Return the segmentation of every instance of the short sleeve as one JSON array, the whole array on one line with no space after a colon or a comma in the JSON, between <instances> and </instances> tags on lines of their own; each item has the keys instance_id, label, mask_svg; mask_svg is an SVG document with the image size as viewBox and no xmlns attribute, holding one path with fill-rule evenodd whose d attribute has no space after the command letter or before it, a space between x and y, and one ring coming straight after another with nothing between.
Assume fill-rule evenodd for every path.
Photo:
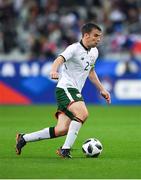
<instances>
[{"instance_id":1,"label":"short sleeve","mask_svg":"<svg viewBox=\"0 0 141 180\"><path fill-rule=\"evenodd\" d=\"M66 61L71 58L72 58L72 57L74 54L74 48L75 50L74 45L71 45L69 46L59 55L62 56L65 60Z\"/></svg>"},{"instance_id":2,"label":"short sleeve","mask_svg":"<svg viewBox=\"0 0 141 180\"><path fill-rule=\"evenodd\" d=\"M96 47L95 58L95 62L97 60L99 53L97 48Z\"/></svg>"},{"instance_id":3,"label":"short sleeve","mask_svg":"<svg viewBox=\"0 0 141 180\"><path fill-rule=\"evenodd\" d=\"M93 55L93 65L90 66L93 68L95 68L96 61L98 57L99 53L97 48L96 47Z\"/></svg>"}]
</instances>

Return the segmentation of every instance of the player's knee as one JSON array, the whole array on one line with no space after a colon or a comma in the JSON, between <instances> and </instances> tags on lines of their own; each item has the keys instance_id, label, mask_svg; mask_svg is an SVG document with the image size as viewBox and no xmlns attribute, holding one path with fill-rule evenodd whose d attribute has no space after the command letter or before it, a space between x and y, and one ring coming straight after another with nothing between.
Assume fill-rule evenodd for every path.
<instances>
[{"instance_id":1,"label":"player's knee","mask_svg":"<svg viewBox=\"0 0 141 180\"><path fill-rule=\"evenodd\" d=\"M72 106L71 106L69 110L73 113L73 115L79 119L84 122L88 117L88 111L86 107L85 108L84 104L77 104L77 107L76 105L75 107L76 104L73 105L75 106Z\"/></svg>"},{"instance_id":2,"label":"player's knee","mask_svg":"<svg viewBox=\"0 0 141 180\"><path fill-rule=\"evenodd\" d=\"M85 122L87 120L89 113L88 115L88 111L82 111L81 114L79 113L75 116L80 119L81 119L82 122Z\"/></svg>"},{"instance_id":3,"label":"player's knee","mask_svg":"<svg viewBox=\"0 0 141 180\"><path fill-rule=\"evenodd\" d=\"M80 115L79 113L80 119L82 119L83 122L87 120L85 119L87 119L89 115L87 110L86 109L80 112L82 113Z\"/></svg>"},{"instance_id":4,"label":"player's knee","mask_svg":"<svg viewBox=\"0 0 141 180\"><path fill-rule=\"evenodd\" d=\"M88 111L84 111L86 112L83 112L82 116L82 120L85 121L88 117L89 116Z\"/></svg>"}]
</instances>

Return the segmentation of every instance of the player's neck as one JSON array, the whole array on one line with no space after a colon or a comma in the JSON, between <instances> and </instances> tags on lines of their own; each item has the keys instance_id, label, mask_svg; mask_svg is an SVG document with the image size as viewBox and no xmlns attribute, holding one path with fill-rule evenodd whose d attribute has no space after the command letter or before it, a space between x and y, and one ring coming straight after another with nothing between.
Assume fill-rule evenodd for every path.
<instances>
[{"instance_id":1,"label":"player's neck","mask_svg":"<svg viewBox=\"0 0 141 180\"><path fill-rule=\"evenodd\" d=\"M85 41L83 38L80 42L83 47L88 51L92 48L88 46L86 41Z\"/></svg>"}]
</instances>

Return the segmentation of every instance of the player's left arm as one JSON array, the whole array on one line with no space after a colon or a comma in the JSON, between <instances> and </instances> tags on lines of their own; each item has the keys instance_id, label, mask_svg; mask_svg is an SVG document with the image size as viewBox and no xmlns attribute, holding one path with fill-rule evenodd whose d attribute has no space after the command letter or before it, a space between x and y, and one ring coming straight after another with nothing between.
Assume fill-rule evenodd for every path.
<instances>
[{"instance_id":1,"label":"player's left arm","mask_svg":"<svg viewBox=\"0 0 141 180\"><path fill-rule=\"evenodd\" d=\"M94 84L95 84L95 86L99 89L100 93L106 100L109 105L111 103L111 99L110 94L104 87L100 81L94 69L93 68L90 70L89 77L90 81Z\"/></svg>"}]
</instances>

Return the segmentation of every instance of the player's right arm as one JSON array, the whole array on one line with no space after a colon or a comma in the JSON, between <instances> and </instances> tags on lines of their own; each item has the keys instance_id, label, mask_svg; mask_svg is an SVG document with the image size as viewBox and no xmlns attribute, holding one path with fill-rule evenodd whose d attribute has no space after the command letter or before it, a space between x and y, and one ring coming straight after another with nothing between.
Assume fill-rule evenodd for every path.
<instances>
[{"instance_id":1,"label":"player's right arm","mask_svg":"<svg viewBox=\"0 0 141 180\"><path fill-rule=\"evenodd\" d=\"M51 69L50 76L52 79L58 79L59 77L59 75L58 70L61 65L66 61L70 59L73 55L75 50L76 50L75 45L71 44L73 45L69 45L64 51L64 53L63 51L57 59L56 58L53 64Z\"/></svg>"},{"instance_id":2,"label":"player's right arm","mask_svg":"<svg viewBox=\"0 0 141 180\"><path fill-rule=\"evenodd\" d=\"M55 59L52 65L51 72L50 73L50 77L53 79L58 79L59 77L59 75L58 70L60 66L64 63L64 59L63 56L59 56L59 57Z\"/></svg>"}]
</instances>

